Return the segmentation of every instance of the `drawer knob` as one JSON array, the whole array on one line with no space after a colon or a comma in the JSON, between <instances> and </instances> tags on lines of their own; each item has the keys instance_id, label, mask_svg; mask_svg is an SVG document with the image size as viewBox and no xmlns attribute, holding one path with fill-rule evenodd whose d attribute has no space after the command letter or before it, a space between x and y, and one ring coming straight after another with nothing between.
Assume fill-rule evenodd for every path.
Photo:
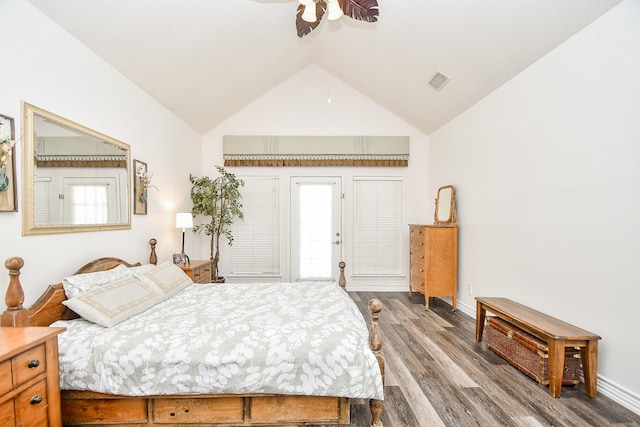
<instances>
[{"instance_id":1,"label":"drawer knob","mask_svg":"<svg viewBox=\"0 0 640 427\"><path fill-rule=\"evenodd\" d=\"M30 402L33 406L34 405L41 403L43 399L41 396L36 395L32 397Z\"/></svg>"},{"instance_id":2,"label":"drawer knob","mask_svg":"<svg viewBox=\"0 0 640 427\"><path fill-rule=\"evenodd\" d=\"M28 363L28 368L36 368L40 365L40 361L38 360L30 360Z\"/></svg>"}]
</instances>

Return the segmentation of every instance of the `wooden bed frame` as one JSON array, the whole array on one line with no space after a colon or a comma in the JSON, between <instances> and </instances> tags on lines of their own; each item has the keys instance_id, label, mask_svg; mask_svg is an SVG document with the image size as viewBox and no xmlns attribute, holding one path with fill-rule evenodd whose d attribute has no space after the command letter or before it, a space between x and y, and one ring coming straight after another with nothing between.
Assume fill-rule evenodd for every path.
<instances>
[{"instance_id":1,"label":"wooden bed frame","mask_svg":"<svg viewBox=\"0 0 640 427\"><path fill-rule=\"evenodd\" d=\"M238 395L233 394L219 395L175 395L135 397L112 395L83 391L63 391L61 393L63 425L153 426L176 427L185 425L218 426L350 424L350 402L348 398L340 397L298 396L262 394ZM48 326L56 320L70 320L79 316L62 304L66 297L62 284L49 285L44 294L30 308L23 308L24 296L19 278L24 262L20 257L13 257L4 262L10 277L5 299L7 306L1 317L1 325L5 327ZM378 299L372 299L369 303L371 318L369 345L378 361L384 382L384 359L381 334L377 324L382 305ZM141 264L132 264L117 258L108 257L97 259L80 268L75 274L108 270L122 264L128 267ZM370 399L369 404L372 418L371 426L382 427L383 400ZM155 239L151 239L150 263L156 264ZM341 261L339 284L346 290L344 271L345 264Z\"/></svg>"}]
</instances>

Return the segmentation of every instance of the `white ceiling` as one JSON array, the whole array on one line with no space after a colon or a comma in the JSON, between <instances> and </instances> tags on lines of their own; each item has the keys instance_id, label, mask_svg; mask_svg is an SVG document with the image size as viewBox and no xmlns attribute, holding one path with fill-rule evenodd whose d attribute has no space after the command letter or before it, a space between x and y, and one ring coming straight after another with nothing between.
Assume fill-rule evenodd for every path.
<instances>
[{"instance_id":1,"label":"white ceiling","mask_svg":"<svg viewBox=\"0 0 640 427\"><path fill-rule=\"evenodd\" d=\"M379 22L371 24L345 18L331 22L325 19L311 34L301 39L297 37L295 26L296 0L30 0L36 7L200 133L205 133L257 98L310 64L314 63L428 135L488 94L621 1L617 0L379 0ZM439 92L426 84L438 70L452 78Z\"/></svg>"}]
</instances>

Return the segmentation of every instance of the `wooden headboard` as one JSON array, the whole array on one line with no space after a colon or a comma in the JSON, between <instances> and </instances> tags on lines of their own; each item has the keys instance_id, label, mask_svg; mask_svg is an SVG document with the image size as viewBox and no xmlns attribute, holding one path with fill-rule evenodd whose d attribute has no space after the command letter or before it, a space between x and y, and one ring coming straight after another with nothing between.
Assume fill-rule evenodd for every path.
<instances>
[{"instance_id":1,"label":"wooden headboard","mask_svg":"<svg viewBox=\"0 0 640 427\"><path fill-rule=\"evenodd\" d=\"M24 294L19 278L21 269L24 265L23 259L19 257L11 257L4 263L9 272L10 279L5 298L7 308L2 314L0 321L1 326L19 327L24 326L47 326L58 320L67 320L77 318L77 314L61 303L67 299L61 283L49 285L41 297L30 308L23 308ZM103 257L90 262L77 270L74 274L79 274L109 270L119 265L129 267L141 265L140 263L132 264L118 258L110 257ZM150 250L149 263L156 264L157 260L155 249L157 239L149 239Z\"/></svg>"}]
</instances>

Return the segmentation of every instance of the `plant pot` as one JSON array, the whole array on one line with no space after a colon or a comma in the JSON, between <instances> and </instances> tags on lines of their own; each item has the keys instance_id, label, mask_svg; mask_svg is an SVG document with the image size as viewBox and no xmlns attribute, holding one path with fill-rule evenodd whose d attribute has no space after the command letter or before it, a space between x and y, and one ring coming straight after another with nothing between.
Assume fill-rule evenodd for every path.
<instances>
[{"instance_id":1,"label":"plant pot","mask_svg":"<svg viewBox=\"0 0 640 427\"><path fill-rule=\"evenodd\" d=\"M6 168L0 168L0 192L2 192L6 191L9 187L9 178L6 174Z\"/></svg>"}]
</instances>

